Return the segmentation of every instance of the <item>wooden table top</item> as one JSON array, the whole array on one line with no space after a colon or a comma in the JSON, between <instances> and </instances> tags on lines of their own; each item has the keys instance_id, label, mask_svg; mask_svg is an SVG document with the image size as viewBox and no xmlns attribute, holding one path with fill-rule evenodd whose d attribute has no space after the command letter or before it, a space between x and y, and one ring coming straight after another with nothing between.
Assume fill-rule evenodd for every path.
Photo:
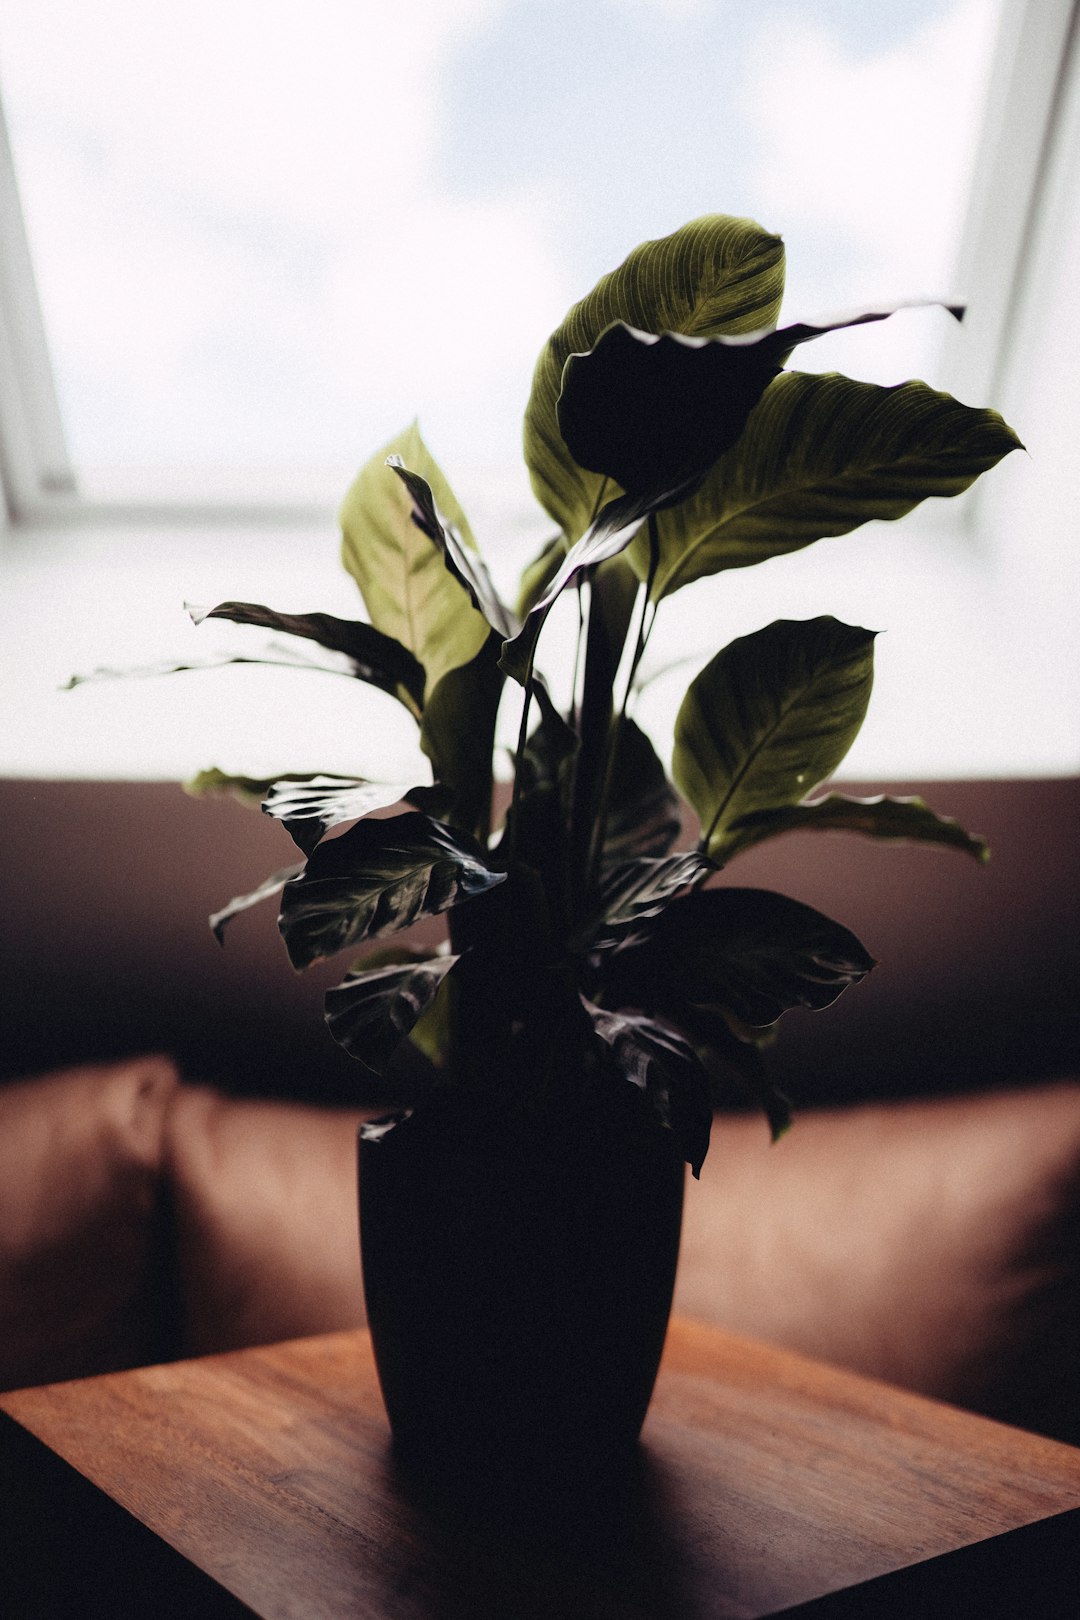
<instances>
[{"instance_id":1,"label":"wooden table top","mask_svg":"<svg viewBox=\"0 0 1080 1620\"><path fill-rule=\"evenodd\" d=\"M0 1395L0 1450L19 1441L19 1480L29 1479L25 1447L54 1453L177 1553L222 1590L223 1612L242 1612L225 1593L268 1620L371 1616L383 1620L573 1616L647 1620L765 1616L845 1590L849 1596L807 1614L930 1614L898 1585L879 1581L866 1608L843 1607L854 1587L905 1567L930 1571L939 1589L969 1590L974 1545L1010 1551L994 1578L999 1587L1026 1547L1028 1568L1074 1569L1080 1527L1080 1451L793 1355L685 1320L674 1320L639 1455L623 1475L544 1506L502 1499L483 1510L430 1492L401 1473L391 1450L366 1333L348 1332ZM63 1547L63 1523L49 1528L49 1546Z\"/></svg>"}]
</instances>

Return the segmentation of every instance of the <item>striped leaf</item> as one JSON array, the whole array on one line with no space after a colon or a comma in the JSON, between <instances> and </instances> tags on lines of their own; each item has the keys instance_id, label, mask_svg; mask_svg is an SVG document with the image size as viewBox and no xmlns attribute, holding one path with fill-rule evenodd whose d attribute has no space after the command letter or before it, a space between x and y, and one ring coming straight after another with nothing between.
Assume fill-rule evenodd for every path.
<instances>
[{"instance_id":1,"label":"striped leaf","mask_svg":"<svg viewBox=\"0 0 1080 1620\"><path fill-rule=\"evenodd\" d=\"M796 550L824 537L845 534L868 521L899 519L928 496L957 496L1020 442L996 411L968 407L918 381L887 388L838 376L783 372L769 385L736 444L717 460L696 495L657 516L660 561L653 587L654 601L701 577ZM627 553L640 579L648 577L649 551L644 536L637 536Z\"/></svg>"},{"instance_id":2,"label":"striped leaf","mask_svg":"<svg viewBox=\"0 0 1080 1620\"><path fill-rule=\"evenodd\" d=\"M445 478L414 423L366 463L347 494L340 513L343 535L342 560L359 587L373 625L408 649L424 668L427 695L447 671L470 662L486 641L489 626L462 583L448 570L441 550L414 520L413 494L387 464L388 457L397 456L428 485L435 504L466 547L476 549L468 524Z\"/></svg>"},{"instance_id":3,"label":"striped leaf","mask_svg":"<svg viewBox=\"0 0 1080 1620\"><path fill-rule=\"evenodd\" d=\"M618 320L649 332L673 331L704 337L718 332L747 333L775 324L783 291L784 257L782 242L752 221L717 215L695 220L669 236L641 244L572 309L540 353L524 419L524 452L536 497L572 542L584 533L606 497L616 493L601 476L576 466L562 438L555 413L565 364L570 354L588 352L605 329Z\"/></svg>"},{"instance_id":4,"label":"striped leaf","mask_svg":"<svg viewBox=\"0 0 1080 1620\"><path fill-rule=\"evenodd\" d=\"M797 803L838 766L857 734L867 709L872 682L872 633L826 616L807 621L781 621L733 642L713 658L690 685L677 716L672 766L675 780L701 821L703 846L711 858L721 863L738 843L731 824L752 813Z\"/></svg>"}]
</instances>

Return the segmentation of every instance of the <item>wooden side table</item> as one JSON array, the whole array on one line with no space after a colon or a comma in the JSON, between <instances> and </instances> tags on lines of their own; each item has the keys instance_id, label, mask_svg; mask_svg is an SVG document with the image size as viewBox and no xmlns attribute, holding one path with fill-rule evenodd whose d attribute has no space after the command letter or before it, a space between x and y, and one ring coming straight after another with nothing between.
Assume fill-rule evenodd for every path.
<instances>
[{"instance_id":1,"label":"wooden side table","mask_svg":"<svg viewBox=\"0 0 1080 1620\"><path fill-rule=\"evenodd\" d=\"M795 1612L807 1616L1010 1616L1021 1620L1080 1615L1080 1451L698 1324L675 1320L638 1458L620 1477L542 1504L505 1499L482 1508L401 1474L391 1449L366 1333L350 1332L0 1395L0 1516L9 1612L19 1620L56 1614L221 1616L250 1613L272 1620L574 1619L719 1620Z\"/></svg>"}]
</instances>

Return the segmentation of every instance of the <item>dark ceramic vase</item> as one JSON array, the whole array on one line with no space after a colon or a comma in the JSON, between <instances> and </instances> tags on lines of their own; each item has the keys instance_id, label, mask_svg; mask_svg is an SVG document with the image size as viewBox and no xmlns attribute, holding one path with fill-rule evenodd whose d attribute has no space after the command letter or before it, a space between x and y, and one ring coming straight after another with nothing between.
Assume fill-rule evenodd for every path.
<instances>
[{"instance_id":1,"label":"dark ceramic vase","mask_svg":"<svg viewBox=\"0 0 1080 1620\"><path fill-rule=\"evenodd\" d=\"M360 1206L365 1298L379 1379L397 1449L407 1459L489 1474L589 1469L633 1448L645 1417L662 1352L673 1291L681 1223L684 1171L670 1134L644 1118L585 1145L510 1134L454 1128L420 1109L379 1138L360 1141Z\"/></svg>"}]
</instances>

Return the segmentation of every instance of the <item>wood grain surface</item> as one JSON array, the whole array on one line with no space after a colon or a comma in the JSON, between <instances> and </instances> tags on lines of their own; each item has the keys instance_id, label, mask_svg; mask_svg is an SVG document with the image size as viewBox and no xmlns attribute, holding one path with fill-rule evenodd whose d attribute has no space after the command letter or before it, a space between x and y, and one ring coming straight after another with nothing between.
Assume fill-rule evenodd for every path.
<instances>
[{"instance_id":1,"label":"wood grain surface","mask_svg":"<svg viewBox=\"0 0 1080 1620\"><path fill-rule=\"evenodd\" d=\"M350 1332L0 1395L0 1409L220 1586L266 1620L375 1617L379 1620L446 1620L449 1616L674 1619L766 1616L1080 1507L1080 1451L714 1329L675 1319L639 1453L614 1475L560 1482L557 1465L543 1494L523 1489L486 1499L462 1480L434 1485L402 1472L390 1445L366 1333Z\"/></svg>"}]
</instances>

